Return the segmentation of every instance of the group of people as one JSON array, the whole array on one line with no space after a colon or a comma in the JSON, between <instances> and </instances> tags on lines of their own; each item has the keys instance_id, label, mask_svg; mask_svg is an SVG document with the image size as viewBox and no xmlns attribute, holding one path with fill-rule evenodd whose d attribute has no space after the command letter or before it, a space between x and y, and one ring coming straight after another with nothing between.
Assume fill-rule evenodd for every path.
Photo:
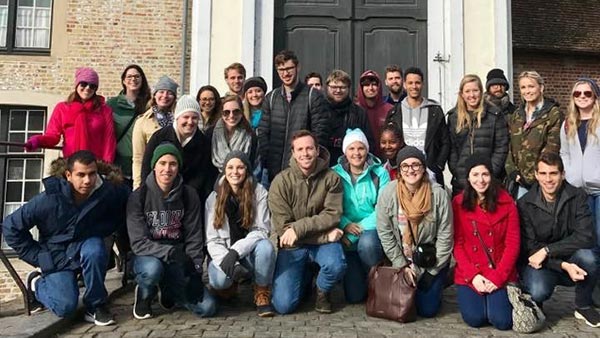
<instances>
[{"instance_id":1,"label":"group of people","mask_svg":"<svg viewBox=\"0 0 600 338\"><path fill-rule=\"evenodd\" d=\"M362 303L367 297L369 269L383 262L404 270L405 276L416 289L415 309L421 317L435 317L440 311L444 287L454 275L460 312L465 322L474 328L490 324L503 331L512 328L512 310L506 286L517 281L540 307L551 296L555 285L576 285L575 317L594 327L600 327L600 316L591 302L598 275L600 226L600 184L593 166L600 157L600 91L594 80L583 78L575 83L565 119L552 99L544 97L544 80L534 71L523 72L517 79L522 103L516 108L507 93L510 85L501 69L490 70L485 86L477 75L465 75L460 84L456 105L446 115L438 102L423 97L424 75L418 67L387 66L384 81L371 69L361 74L356 94L351 96L351 77L343 70L333 70L323 83L320 74L310 73L300 82L300 62L292 51L284 50L275 55L274 64L282 85L269 92L262 77L246 77L244 66L236 62L223 71L229 90L222 98L214 86L202 86L196 96L177 96L178 83L163 75L151 90L142 68L131 64L121 73L123 91L106 102L98 93L99 75L91 68L77 69L73 92L66 101L57 105L44 134L31 137L24 146L29 150L54 146L62 139L65 168L44 180L45 191L5 218L2 230L6 241L22 259L37 268L26 277L32 304L66 317L76 309L79 292L76 278L81 274L85 287L86 320L101 326L113 324L104 283L112 242L105 240L113 234L126 243L120 249L132 252L135 282L134 317L141 320L152 317L155 297L163 308L183 307L201 316L214 316L219 301L236 295L239 284L252 280L255 306L260 317L293 313L302 301L316 294L315 311L332 313L331 290L341 283L347 303ZM452 175L450 194L446 189L443 173L447 163ZM41 231L37 241L29 231L34 225ZM105 175L106 165L118 174ZM208 286L202 281L207 268ZM383 97L383 84L390 91Z\"/></svg>"}]
</instances>

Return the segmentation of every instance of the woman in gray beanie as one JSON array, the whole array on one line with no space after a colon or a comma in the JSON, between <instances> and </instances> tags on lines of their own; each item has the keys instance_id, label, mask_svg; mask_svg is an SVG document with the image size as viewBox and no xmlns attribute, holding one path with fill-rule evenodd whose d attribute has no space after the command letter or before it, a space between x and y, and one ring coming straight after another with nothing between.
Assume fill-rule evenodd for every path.
<instances>
[{"instance_id":1,"label":"woman in gray beanie","mask_svg":"<svg viewBox=\"0 0 600 338\"><path fill-rule=\"evenodd\" d=\"M150 107L144 114L137 118L133 128L132 137L132 167L133 185L134 189L140 186L143 180L141 173L141 165L146 146L152 135L158 130L173 123L173 113L177 100L177 92L178 84L173 80L167 76L162 76L155 85L152 92L152 98L150 102Z\"/></svg>"}]
</instances>

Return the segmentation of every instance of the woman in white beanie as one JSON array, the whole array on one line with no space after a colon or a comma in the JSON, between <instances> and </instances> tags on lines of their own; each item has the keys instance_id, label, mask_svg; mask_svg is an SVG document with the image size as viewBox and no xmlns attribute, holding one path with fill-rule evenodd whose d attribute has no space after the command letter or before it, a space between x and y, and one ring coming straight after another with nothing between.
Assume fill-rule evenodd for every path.
<instances>
[{"instance_id":1,"label":"woman in white beanie","mask_svg":"<svg viewBox=\"0 0 600 338\"><path fill-rule=\"evenodd\" d=\"M150 102L150 108L142 115L138 117L134 124L132 135L132 167L133 185L134 189L139 187L145 177L141 176L141 169L142 159L145 151L146 145L153 134L158 130L173 123L173 110L177 101L177 92L178 84L167 76L162 76L155 85L152 92L152 98Z\"/></svg>"},{"instance_id":2,"label":"woman in white beanie","mask_svg":"<svg viewBox=\"0 0 600 338\"><path fill-rule=\"evenodd\" d=\"M243 112L243 105L241 99L236 95L227 95L222 100L222 104L221 108L222 116L216 123L214 127L207 130L207 135L211 141L212 147L211 151L213 164L220 172L223 167L225 157L232 151L237 150L244 152L248 156L252 166L251 171L254 170L256 157L257 143L257 138Z\"/></svg>"},{"instance_id":3,"label":"woman in white beanie","mask_svg":"<svg viewBox=\"0 0 600 338\"><path fill-rule=\"evenodd\" d=\"M347 302L356 303L364 301L367 295L367 276L371 267L375 265L382 259L384 254L376 229L376 205L379 192L390 180L388 172L381 164L380 160L369 152L369 144L365 135L360 128L347 130L342 145L344 155L339 157L337 165L332 168L342 178L343 188L343 212L339 226L344 232L342 239L345 251L347 266L344 282L345 297Z\"/></svg>"},{"instance_id":4,"label":"woman in white beanie","mask_svg":"<svg viewBox=\"0 0 600 338\"><path fill-rule=\"evenodd\" d=\"M159 130L151 137L145 149L141 167L141 177L145 180L146 176L151 172L151 159L155 148L163 142L170 142L176 145L182 153L183 161L180 171L184 183L195 188L203 204L212 190L216 176L216 170L211 163L210 154L210 141L202 132L199 128L200 114L200 106L193 96L187 95L183 95L177 103L173 117L173 121L172 126L166 127Z\"/></svg>"}]
</instances>

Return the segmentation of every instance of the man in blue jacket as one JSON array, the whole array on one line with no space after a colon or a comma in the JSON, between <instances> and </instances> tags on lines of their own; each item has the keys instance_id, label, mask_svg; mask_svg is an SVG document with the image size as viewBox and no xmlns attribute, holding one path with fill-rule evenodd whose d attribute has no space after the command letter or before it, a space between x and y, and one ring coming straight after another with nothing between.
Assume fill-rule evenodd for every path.
<instances>
[{"instance_id":1,"label":"man in blue jacket","mask_svg":"<svg viewBox=\"0 0 600 338\"><path fill-rule=\"evenodd\" d=\"M123 185L115 185L99 177L95 155L89 151L83 150L75 153L68 159L64 179L53 176L43 179L45 191L36 196L4 220L3 231L7 244L13 248L21 259L39 269L28 273L27 284L30 294L30 302L39 310L40 304L48 308L58 316L65 317L71 315L77 308L79 293L76 276L81 271L86 288L83 297L83 302L86 308L85 320L102 326L114 324L114 320L107 308L107 291L104 284L109 257L103 238L113 233L119 224L124 224L125 209L129 190ZM34 240L30 231L36 225L39 231L39 241Z\"/></svg>"}]
</instances>

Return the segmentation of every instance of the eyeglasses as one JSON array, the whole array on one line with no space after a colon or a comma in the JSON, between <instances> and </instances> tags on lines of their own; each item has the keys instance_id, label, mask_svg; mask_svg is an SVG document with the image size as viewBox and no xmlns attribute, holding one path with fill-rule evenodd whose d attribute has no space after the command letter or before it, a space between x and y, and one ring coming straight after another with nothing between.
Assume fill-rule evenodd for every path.
<instances>
[{"instance_id":1,"label":"eyeglasses","mask_svg":"<svg viewBox=\"0 0 600 338\"><path fill-rule=\"evenodd\" d=\"M223 116L226 117L232 114L235 116L239 115L243 112L239 109L236 109L232 110L223 110L222 113Z\"/></svg>"},{"instance_id":2,"label":"eyeglasses","mask_svg":"<svg viewBox=\"0 0 600 338\"><path fill-rule=\"evenodd\" d=\"M277 71L280 73L286 73L286 72L288 73L293 71L296 67L297 66L291 66L289 67L281 68L277 68Z\"/></svg>"},{"instance_id":3,"label":"eyeglasses","mask_svg":"<svg viewBox=\"0 0 600 338\"><path fill-rule=\"evenodd\" d=\"M128 80L135 80L133 79L137 80L141 78L141 75L137 74L133 75L127 75L125 78Z\"/></svg>"},{"instance_id":4,"label":"eyeglasses","mask_svg":"<svg viewBox=\"0 0 600 338\"><path fill-rule=\"evenodd\" d=\"M215 102L216 99L213 97L209 97L211 98L200 98L200 101L203 102Z\"/></svg>"},{"instance_id":5,"label":"eyeglasses","mask_svg":"<svg viewBox=\"0 0 600 338\"><path fill-rule=\"evenodd\" d=\"M333 91L344 91L348 89L348 86L328 86L328 88L329 88Z\"/></svg>"},{"instance_id":6,"label":"eyeglasses","mask_svg":"<svg viewBox=\"0 0 600 338\"><path fill-rule=\"evenodd\" d=\"M406 173L407 172L409 171L409 168L413 170L413 171L417 171L420 170L423 165L419 163L414 163L409 165L407 164L401 164L400 167L401 171Z\"/></svg>"},{"instance_id":7,"label":"eyeglasses","mask_svg":"<svg viewBox=\"0 0 600 338\"><path fill-rule=\"evenodd\" d=\"M580 97L582 94L586 97L588 98L592 98L593 95L592 91L574 91L573 93L573 97L576 98Z\"/></svg>"},{"instance_id":8,"label":"eyeglasses","mask_svg":"<svg viewBox=\"0 0 600 338\"><path fill-rule=\"evenodd\" d=\"M90 83L83 81L79 83L79 87L80 86L83 88L89 87L91 90L95 90L99 87L98 86L97 84Z\"/></svg>"}]
</instances>

